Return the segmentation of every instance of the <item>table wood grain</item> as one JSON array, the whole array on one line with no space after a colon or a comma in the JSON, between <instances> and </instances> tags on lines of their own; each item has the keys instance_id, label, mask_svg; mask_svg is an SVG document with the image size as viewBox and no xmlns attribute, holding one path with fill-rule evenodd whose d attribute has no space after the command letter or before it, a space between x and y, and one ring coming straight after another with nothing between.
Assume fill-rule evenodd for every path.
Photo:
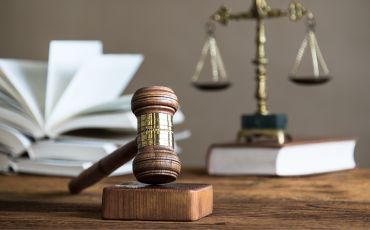
<instances>
[{"instance_id":1,"label":"table wood grain","mask_svg":"<svg viewBox=\"0 0 370 230\"><path fill-rule=\"evenodd\" d=\"M214 209L212 214L194 222L141 221L101 220L101 207L102 189L107 186L136 180L133 175L107 178L78 195L69 194L67 186L70 178L27 175L0 175L0 228L17 229L27 228L50 229L76 229L139 228L166 228L177 229L181 228L194 229L214 228L225 229L269 228L280 229L314 228L325 229L357 229L370 228L370 169L360 169L313 176L284 178L276 177L240 176L231 177L209 176L204 169L184 169L176 182L181 183L205 183L212 184L214 189Z\"/></svg>"}]
</instances>

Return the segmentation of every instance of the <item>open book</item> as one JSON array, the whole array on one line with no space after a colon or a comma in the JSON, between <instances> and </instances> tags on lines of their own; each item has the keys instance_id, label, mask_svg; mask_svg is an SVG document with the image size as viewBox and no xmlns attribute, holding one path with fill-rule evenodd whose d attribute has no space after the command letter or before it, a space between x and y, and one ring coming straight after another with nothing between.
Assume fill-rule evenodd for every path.
<instances>
[{"instance_id":1,"label":"open book","mask_svg":"<svg viewBox=\"0 0 370 230\"><path fill-rule=\"evenodd\" d=\"M132 127L131 123L136 121L123 117L124 122L118 121L116 112L130 111L130 103L131 97L119 97L137 70L143 60L143 56L139 54L102 54L102 44L98 41L52 41L50 46L49 63L44 62L4 59L0 59L0 119L22 131L36 138L53 137L70 130L87 127ZM98 118L105 115L105 119Z\"/></svg>"},{"instance_id":2,"label":"open book","mask_svg":"<svg viewBox=\"0 0 370 230\"><path fill-rule=\"evenodd\" d=\"M0 59L0 151L16 157L21 155L27 151L31 159L37 157L64 160L77 160L63 156L63 151L74 152L79 155L85 153L87 157L76 157L80 160L96 161L102 155L94 154L93 147L99 152L111 153L116 146L109 142L97 144L93 142L80 142L76 141L72 143L67 140L59 141L55 140L62 134L73 130L84 129L102 129L132 131L136 131L137 119L131 111L131 95L120 96L136 72L143 60L143 54L103 54L101 41L52 41L50 45L49 62L8 59ZM184 117L180 110L174 117L174 124L182 122Z\"/></svg>"}]
</instances>

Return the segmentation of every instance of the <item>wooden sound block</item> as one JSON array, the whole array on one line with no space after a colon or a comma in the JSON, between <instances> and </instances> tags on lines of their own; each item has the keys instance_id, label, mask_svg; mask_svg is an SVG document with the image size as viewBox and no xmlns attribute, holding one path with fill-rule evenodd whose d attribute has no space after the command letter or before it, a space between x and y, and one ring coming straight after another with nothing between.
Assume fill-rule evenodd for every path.
<instances>
[{"instance_id":1,"label":"wooden sound block","mask_svg":"<svg viewBox=\"0 0 370 230\"><path fill-rule=\"evenodd\" d=\"M212 213L213 209L213 189L212 185L206 184L198 184L176 183L157 185L150 185L137 182L129 182L121 184L107 187L103 189L102 206L102 219L142 220L194 221Z\"/></svg>"}]
</instances>

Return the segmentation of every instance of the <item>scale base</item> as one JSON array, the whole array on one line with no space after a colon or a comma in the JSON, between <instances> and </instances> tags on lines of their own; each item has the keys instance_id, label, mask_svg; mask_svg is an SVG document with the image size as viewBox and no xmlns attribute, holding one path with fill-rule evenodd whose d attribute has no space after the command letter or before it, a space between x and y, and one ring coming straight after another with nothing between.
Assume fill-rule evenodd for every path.
<instances>
[{"instance_id":1,"label":"scale base","mask_svg":"<svg viewBox=\"0 0 370 230\"><path fill-rule=\"evenodd\" d=\"M291 136L285 131L287 130L279 129L249 129L247 130L242 130L238 133L237 138L237 142L242 142L245 138L248 142L253 141L254 138L259 137L266 137L269 141L273 140L278 142L279 144L283 144L288 141L292 140Z\"/></svg>"},{"instance_id":2,"label":"scale base","mask_svg":"<svg viewBox=\"0 0 370 230\"><path fill-rule=\"evenodd\" d=\"M287 116L284 114L271 114L265 115L256 114L252 115L242 115L242 130L238 133L237 137L237 141L240 142L244 139L248 141L252 141L257 137L263 137L269 141L273 140L281 144L285 143L287 140L291 140L290 136L286 133L287 123Z\"/></svg>"},{"instance_id":3,"label":"scale base","mask_svg":"<svg viewBox=\"0 0 370 230\"><path fill-rule=\"evenodd\" d=\"M150 185L137 182L129 182L121 184L107 187L103 189L102 206L102 219L109 219L134 220L149 220L172 221L194 221L199 219L212 213L213 209L213 189L212 185L206 184L175 183L159 185Z\"/></svg>"},{"instance_id":4,"label":"scale base","mask_svg":"<svg viewBox=\"0 0 370 230\"><path fill-rule=\"evenodd\" d=\"M252 115L242 115L242 128L243 130L252 129L286 129L287 127L287 116L284 114L270 114L266 115L254 114Z\"/></svg>"}]
</instances>

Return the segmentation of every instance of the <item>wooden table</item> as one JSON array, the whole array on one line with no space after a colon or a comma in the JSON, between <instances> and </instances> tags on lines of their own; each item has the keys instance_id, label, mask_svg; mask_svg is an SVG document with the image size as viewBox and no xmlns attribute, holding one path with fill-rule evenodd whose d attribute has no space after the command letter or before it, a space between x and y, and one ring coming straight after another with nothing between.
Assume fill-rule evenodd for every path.
<instances>
[{"instance_id":1,"label":"wooden table","mask_svg":"<svg viewBox=\"0 0 370 230\"><path fill-rule=\"evenodd\" d=\"M50 229L95 228L169 228L174 229L183 228L194 229L205 228L236 229L255 228L333 228L354 229L370 228L370 169L362 169L305 177L292 177L288 178L247 176L227 177L208 176L204 170L196 169L192 170L183 170L177 182L188 183L208 183L214 186L214 209L213 214L194 222L138 221L118 221L101 219L101 205L102 187L136 180L132 175L108 178L78 195L69 195L67 188L69 178L28 175L0 176L0 228L46 228Z\"/></svg>"}]
</instances>

